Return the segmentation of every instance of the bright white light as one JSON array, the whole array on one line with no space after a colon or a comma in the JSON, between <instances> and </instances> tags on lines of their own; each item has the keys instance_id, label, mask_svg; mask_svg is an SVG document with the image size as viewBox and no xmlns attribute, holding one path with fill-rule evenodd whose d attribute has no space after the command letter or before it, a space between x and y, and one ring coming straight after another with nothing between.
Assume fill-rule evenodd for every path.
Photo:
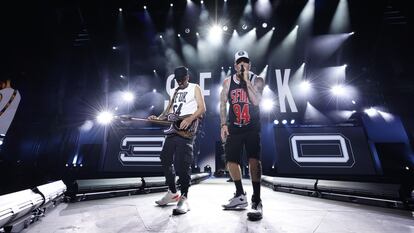
<instances>
[{"instance_id":1,"label":"bright white light","mask_svg":"<svg viewBox=\"0 0 414 233\"><path fill-rule=\"evenodd\" d=\"M351 104L356 104L356 101L354 100L350 101L353 103Z\"/></svg>"},{"instance_id":2,"label":"bright white light","mask_svg":"<svg viewBox=\"0 0 414 233\"><path fill-rule=\"evenodd\" d=\"M300 85L300 89L305 92L307 92L311 89L312 85L311 84L308 80L303 80L305 81L302 81Z\"/></svg>"},{"instance_id":3,"label":"bright white light","mask_svg":"<svg viewBox=\"0 0 414 233\"><path fill-rule=\"evenodd\" d=\"M336 96L343 96L345 93L345 87L340 85L336 85L331 88L331 93Z\"/></svg>"},{"instance_id":4,"label":"bright white light","mask_svg":"<svg viewBox=\"0 0 414 233\"><path fill-rule=\"evenodd\" d=\"M245 24L243 24L242 27L243 30L247 30L248 26Z\"/></svg>"},{"instance_id":5,"label":"bright white light","mask_svg":"<svg viewBox=\"0 0 414 233\"><path fill-rule=\"evenodd\" d=\"M216 25L215 25L210 28L209 33L208 39L211 43L216 44L216 45L220 43L222 38L222 30L220 26Z\"/></svg>"},{"instance_id":6,"label":"bright white light","mask_svg":"<svg viewBox=\"0 0 414 233\"><path fill-rule=\"evenodd\" d=\"M202 0L199 2L202 4L204 4L204 1Z\"/></svg>"},{"instance_id":7,"label":"bright white light","mask_svg":"<svg viewBox=\"0 0 414 233\"><path fill-rule=\"evenodd\" d=\"M345 69L347 66L347 64L342 65L344 66Z\"/></svg>"},{"instance_id":8,"label":"bright white light","mask_svg":"<svg viewBox=\"0 0 414 233\"><path fill-rule=\"evenodd\" d=\"M407 166L404 167L406 168L404 169L409 170L409 167Z\"/></svg>"},{"instance_id":9,"label":"bright white light","mask_svg":"<svg viewBox=\"0 0 414 233\"><path fill-rule=\"evenodd\" d=\"M152 90L153 94L154 93L158 91L155 89Z\"/></svg>"},{"instance_id":10,"label":"bright white light","mask_svg":"<svg viewBox=\"0 0 414 233\"><path fill-rule=\"evenodd\" d=\"M275 27L272 27L273 32L275 29Z\"/></svg>"},{"instance_id":11,"label":"bright white light","mask_svg":"<svg viewBox=\"0 0 414 233\"><path fill-rule=\"evenodd\" d=\"M181 37L181 35L179 34L176 35L179 37Z\"/></svg>"},{"instance_id":12,"label":"bright white light","mask_svg":"<svg viewBox=\"0 0 414 233\"><path fill-rule=\"evenodd\" d=\"M144 7L143 7L146 11L147 8L148 7L144 5Z\"/></svg>"},{"instance_id":13,"label":"bright white light","mask_svg":"<svg viewBox=\"0 0 414 233\"><path fill-rule=\"evenodd\" d=\"M355 34L356 33L352 32L350 33L348 34L351 35Z\"/></svg>"},{"instance_id":14,"label":"bright white light","mask_svg":"<svg viewBox=\"0 0 414 233\"><path fill-rule=\"evenodd\" d=\"M170 3L170 6L173 7L173 3Z\"/></svg>"},{"instance_id":15,"label":"bright white light","mask_svg":"<svg viewBox=\"0 0 414 233\"><path fill-rule=\"evenodd\" d=\"M285 124L283 125L287 124L287 120L285 118L283 121L282 119L282 124Z\"/></svg>"},{"instance_id":16,"label":"bright white light","mask_svg":"<svg viewBox=\"0 0 414 233\"><path fill-rule=\"evenodd\" d=\"M115 50L118 48L116 46L112 46L112 49Z\"/></svg>"},{"instance_id":17,"label":"bright white light","mask_svg":"<svg viewBox=\"0 0 414 233\"><path fill-rule=\"evenodd\" d=\"M78 154L76 154L73 159L72 163L75 167L76 166L78 157Z\"/></svg>"},{"instance_id":18,"label":"bright white light","mask_svg":"<svg viewBox=\"0 0 414 233\"><path fill-rule=\"evenodd\" d=\"M1 141L0 139L0 145L4 144L3 143L2 139Z\"/></svg>"},{"instance_id":19,"label":"bright white light","mask_svg":"<svg viewBox=\"0 0 414 233\"><path fill-rule=\"evenodd\" d=\"M120 77L120 78L124 78L125 76L121 74Z\"/></svg>"},{"instance_id":20,"label":"bright white light","mask_svg":"<svg viewBox=\"0 0 414 233\"><path fill-rule=\"evenodd\" d=\"M225 24L222 28L223 31L227 31L228 29L228 28Z\"/></svg>"},{"instance_id":21,"label":"bright white light","mask_svg":"<svg viewBox=\"0 0 414 233\"><path fill-rule=\"evenodd\" d=\"M262 100L261 103L261 110L262 108L264 112L268 112L272 110L274 106L274 101L271 99L266 98Z\"/></svg>"},{"instance_id":22,"label":"bright white light","mask_svg":"<svg viewBox=\"0 0 414 233\"><path fill-rule=\"evenodd\" d=\"M278 123L280 122L276 119L272 122L276 125L280 124Z\"/></svg>"},{"instance_id":23,"label":"bright white light","mask_svg":"<svg viewBox=\"0 0 414 233\"><path fill-rule=\"evenodd\" d=\"M295 119L291 119L290 124L294 124L295 123Z\"/></svg>"},{"instance_id":24,"label":"bright white light","mask_svg":"<svg viewBox=\"0 0 414 233\"><path fill-rule=\"evenodd\" d=\"M122 12L122 8L119 8L119 12Z\"/></svg>"},{"instance_id":25,"label":"bright white light","mask_svg":"<svg viewBox=\"0 0 414 233\"><path fill-rule=\"evenodd\" d=\"M378 113L376 109L372 107L368 109L365 109L364 111L367 115L371 117L376 115Z\"/></svg>"},{"instance_id":26,"label":"bright white light","mask_svg":"<svg viewBox=\"0 0 414 233\"><path fill-rule=\"evenodd\" d=\"M199 36L199 34L200 33L196 32L196 36Z\"/></svg>"},{"instance_id":27,"label":"bright white light","mask_svg":"<svg viewBox=\"0 0 414 233\"><path fill-rule=\"evenodd\" d=\"M161 34L159 37L161 40L163 38Z\"/></svg>"},{"instance_id":28,"label":"bright white light","mask_svg":"<svg viewBox=\"0 0 414 233\"><path fill-rule=\"evenodd\" d=\"M153 105L152 104L150 108L152 109L156 106Z\"/></svg>"},{"instance_id":29,"label":"bright white light","mask_svg":"<svg viewBox=\"0 0 414 233\"><path fill-rule=\"evenodd\" d=\"M154 68L153 72L156 73L156 70Z\"/></svg>"},{"instance_id":30,"label":"bright white light","mask_svg":"<svg viewBox=\"0 0 414 233\"><path fill-rule=\"evenodd\" d=\"M107 111L103 111L98 114L97 119L98 123L103 124L105 125L110 123L111 122L113 118L113 114L112 113Z\"/></svg>"},{"instance_id":31,"label":"bright white light","mask_svg":"<svg viewBox=\"0 0 414 233\"><path fill-rule=\"evenodd\" d=\"M263 23L262 26L263 28L267 28L268 24L267 26L267 23Z\"/></svg>"},{"instance_id":32,"label":"bright white light","mask_svg":"<svg viewBox=\"0 0 414 233\"><path fill-rule=\"evenodd\" d=\"M135 97L133 93L128 91L124 91L126 92L123 92L122 96L123 100L125 100L127 102L131 102L133 101Z\"/></svg>"}]
</instances>

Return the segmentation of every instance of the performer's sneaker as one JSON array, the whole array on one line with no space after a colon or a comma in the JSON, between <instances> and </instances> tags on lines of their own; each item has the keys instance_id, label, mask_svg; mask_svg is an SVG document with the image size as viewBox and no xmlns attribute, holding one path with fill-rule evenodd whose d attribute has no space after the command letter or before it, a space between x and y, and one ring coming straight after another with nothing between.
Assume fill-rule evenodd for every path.
<instances>
[{"instance_id":1,"label":"performer's sneaker","mask_svg":"<svg viewBox=\"0 0 414 233\"><path fill-rule=\"evenodd\" d=\"M226 210L232 210L243 209L247 207L248 205L247 199L246 197L246 193L236 196L236 195L228 201L230 202L221 206Z\"/></svg>"},{"instance_id":2,"label":"performer's sneaker","mask_svg":"<svg viewBox=\"0 0 414 233\"><path fill-rule=\"evenodd\" d=\"M251 204L251 208L247 214L249 220L254 221L256 221L262 219L263 211L262 201L261 201L257 203L256 202L252 202Z\"/></svg>"},{"instance_id":3,"label":"performer's sneaker","mask_svg":"<svg viewBox=\"0 0 414 233\"><path fill-rule=\"evenodd\" d=\"M161 206L164 206L170 203L172 203L176 202L180 199L180 195L177 193L172 193L169 189L168 192L159 200L155 201L155 203Z\"/></svg>"},{"instance_id":4,"label":"performer's sneaker","mask_svg":"<svg viewBox=\"0 0 414 233\"><path fill-rule=\"evenodd\" d=\"M181 196L177 204L177 206L174 210L173 208L173 215L179 215L187 213L190 210L189 205L187 199L187 197L183 196Z\"/></svg>"}]
</instances>

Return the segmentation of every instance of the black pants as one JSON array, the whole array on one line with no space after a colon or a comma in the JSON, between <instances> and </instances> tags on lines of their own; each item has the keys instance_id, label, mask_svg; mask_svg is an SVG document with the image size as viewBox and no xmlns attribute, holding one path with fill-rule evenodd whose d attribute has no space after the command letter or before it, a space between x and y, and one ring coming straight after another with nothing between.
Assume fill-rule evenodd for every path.
<instances>
[{"instance_id":1,"label":"black pants","mask_svg":"<svg viewBox=\"0 0 414 233\"><path fill-rule=\"evenodd\" d=\"M179 177L179 180L181 188L181 195L187 196L189 185L190 187L191 175L191 166L193 158L193 147L194 139L187 139L177 135L171 135L166 138L160 157L166 180L166 184L168 185L170 190L176 190L175 180L176 172Z\"/></svg>"}]
</instances>

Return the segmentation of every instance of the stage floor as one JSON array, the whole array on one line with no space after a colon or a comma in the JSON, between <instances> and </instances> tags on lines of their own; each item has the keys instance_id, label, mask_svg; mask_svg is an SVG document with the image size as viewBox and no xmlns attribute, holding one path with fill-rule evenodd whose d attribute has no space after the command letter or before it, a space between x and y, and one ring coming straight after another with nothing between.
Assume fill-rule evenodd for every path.
<instances>
[{"instance_id":1,"label":"stage floor","mask_svg":"<svg viewBox=\"0 0 414 233\"><path fill-rule=\"evenodd\" d=\"M173 205L165 207L157 207L154 202L165 193L155 193L69 203L62 203L38 221L22 232L56 233L67 232L103 233L110 232L189 232L193 233L218 232L244 232L331 233L359 232L368 233L397 232L414 233L414 220L412 212L400 210L369 206L278 192L266 187L262 187L262 197L264 208L264 215L262 221L252 222L247 220L247 210L239 211L223 211L221 207L233 194L235 189L233 183L228 183L222 178L211 178L190 188L189 197L191 211L184 215L178 216L172 216ZM249 180L243 180L244 186L250 200L252 189Z\"/></svg>"}]
</instances>

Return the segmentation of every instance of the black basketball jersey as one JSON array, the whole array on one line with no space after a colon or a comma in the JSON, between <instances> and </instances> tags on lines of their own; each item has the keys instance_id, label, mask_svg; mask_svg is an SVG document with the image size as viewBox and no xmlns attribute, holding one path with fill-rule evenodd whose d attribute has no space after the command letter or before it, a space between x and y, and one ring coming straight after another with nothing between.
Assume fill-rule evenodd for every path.
<instances>
[{"instance_id":1,"label":"black basketball jersey","mask_svg":"<svg viewBox=\"0 0 414 233\"><path fill-rule=\"evenodd\" d=\"M230 83L228 95L229 105L229 129L230 133L241 133L250 130L255 129L260 130L260 111L259 106L256 106L250 102L248 94L246 85L239 81L234 74L230 79ZM251 72L249 78L252 83L254 83L254 79L258 76Z\"/></svg>"}]
</instances>

